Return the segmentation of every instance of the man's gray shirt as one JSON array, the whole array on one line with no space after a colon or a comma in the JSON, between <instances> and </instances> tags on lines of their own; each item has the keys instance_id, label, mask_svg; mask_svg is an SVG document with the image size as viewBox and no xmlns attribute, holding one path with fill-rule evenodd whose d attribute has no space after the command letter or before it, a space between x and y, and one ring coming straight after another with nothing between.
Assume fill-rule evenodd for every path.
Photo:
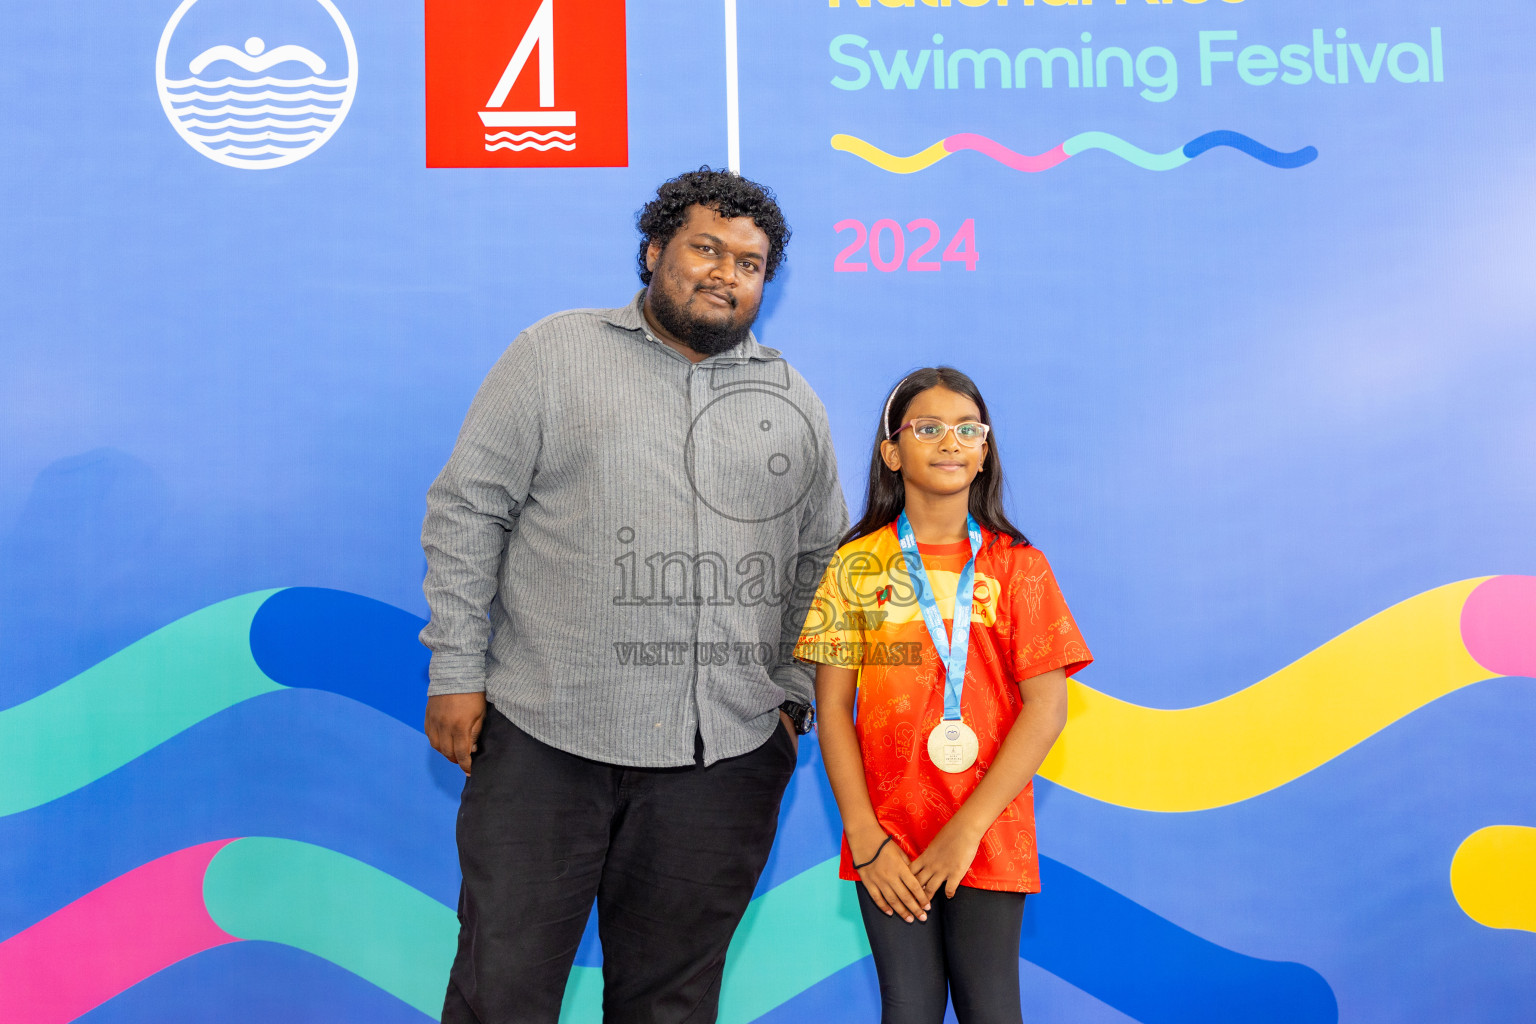
<instances>
[{"instance_id":1,"label":"man's gray shirt","mask_svg":"<svg viewBox=\"0 0 1536 1024\"><path fill-rule=\"evenodd\" d=\"M477 393L447 465L429 490L422 540L429 566L423 587L432 613L421 639L432 651L429 694L486 691L489 701L527 733L561 750L615 765L660 767L693 764L696 733L703 738L706 763L752 751L773 733L783 699L812 700L812 670L790 655L818 581L848 525L824 408L805 380L776 352L750 337L734 349L695 364L651 336L640 310L641 293L628 307L563 311L534 324L508 347Z\"/></svg>"}]
</instances>

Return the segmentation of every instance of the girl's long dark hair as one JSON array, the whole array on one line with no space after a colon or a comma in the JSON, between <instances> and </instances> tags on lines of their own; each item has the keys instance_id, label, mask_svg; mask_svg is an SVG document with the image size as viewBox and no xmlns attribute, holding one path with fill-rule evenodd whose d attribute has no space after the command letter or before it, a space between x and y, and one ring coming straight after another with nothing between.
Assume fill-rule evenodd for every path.
<instances>
[{"instance_id":1,"label":"girl's long dark hair","mask_svg":"<svg viewBox=\"0 0 1536 1024\"><path fill-rule=\"evenodd\" d=\"M881 454L881 442L891 437L904 422L907 408L919 394L933 387L943 387L973 401L979 410L981 421L991 427L991 422L986 404L973 380L961 371L947 366L916 369L901 380L887 402L877 433L871 458L865 510L843 539L842 543L877 532L898 518L905 505L904 483L900 473L887 468ZM971 484L968 503L969 512L982 527L1017 544L1028 545L1027 537L1007 519L1003 504L1003 477L996 435L989 430L987 455L981 471Z\"/></svg>"}]
</instances>

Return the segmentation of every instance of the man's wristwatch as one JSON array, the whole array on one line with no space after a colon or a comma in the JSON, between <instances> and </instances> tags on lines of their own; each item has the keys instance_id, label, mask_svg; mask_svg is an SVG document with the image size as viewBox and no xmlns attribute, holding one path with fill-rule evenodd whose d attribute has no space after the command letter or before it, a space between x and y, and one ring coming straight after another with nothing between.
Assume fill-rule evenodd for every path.
<instances>
[{"instance_id":1,"label":"man's wristwatch","mask_svg":"<svg viewBox=\"0 0 1536 1024\"><path fill-rule=\"evenodd\" d=\"M786 700L779 706L779 710L786 714L792 720L797 735L804 735L810 732L814 721L814 711L811 705L803 704L793 700Z\"/></svg>"}]
</instances>

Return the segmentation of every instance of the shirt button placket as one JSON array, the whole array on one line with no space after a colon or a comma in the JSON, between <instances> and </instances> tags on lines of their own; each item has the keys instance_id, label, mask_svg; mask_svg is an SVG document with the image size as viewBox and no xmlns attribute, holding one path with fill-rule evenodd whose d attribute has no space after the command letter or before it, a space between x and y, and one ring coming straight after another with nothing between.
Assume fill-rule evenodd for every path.
<instances>
[{"instance_id":1,"label":"shirt button placket","mask_svg":"<svg viewBox=\"0 0 1536 1024\"><path fill-rule=\"evenodd\" d=\"M708 484L701 478L709 461L705 456L705 446L711 442L706 431L696 430L699 416L708 404L708 373L700 370L698 364L690 364L688 371L688 389L689 401L687 434L692 436L693 454L690 501L693 531L693 555L692 576L687 585L697 588L699 580L698 558L704 554L703 531L707 510L703 506L701 492ZM705 631L705 619L709 606L701 603L695 606L693 645L685 657L686 670L691 672L693 681L693 702L699 730L704 740L706 753L717 745L711 731L706 731L703 710L710 682L707 666L700 665L695 655L697 645Z\"/></svg>"}]
</instances>

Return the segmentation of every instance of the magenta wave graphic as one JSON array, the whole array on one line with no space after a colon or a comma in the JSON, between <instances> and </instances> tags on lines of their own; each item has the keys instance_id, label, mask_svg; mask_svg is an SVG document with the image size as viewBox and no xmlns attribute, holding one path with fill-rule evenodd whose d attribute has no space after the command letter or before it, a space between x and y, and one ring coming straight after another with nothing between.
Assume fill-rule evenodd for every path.
<instances>
[{"instance_id":1,"label":"magenta wave graphic","mask_svg":"<svg viewBox=\"0 0 1536 1024\"><path fill-rule=\"evenodd\" d=\"M141 865L83 896L0 944L0 1019L17 1024L66 1024L153 974L202 951L239 940L214 924L204 902L203 881L210 861L232 840L224 839L186 848Z\"/></svg>"}]
</instances>

